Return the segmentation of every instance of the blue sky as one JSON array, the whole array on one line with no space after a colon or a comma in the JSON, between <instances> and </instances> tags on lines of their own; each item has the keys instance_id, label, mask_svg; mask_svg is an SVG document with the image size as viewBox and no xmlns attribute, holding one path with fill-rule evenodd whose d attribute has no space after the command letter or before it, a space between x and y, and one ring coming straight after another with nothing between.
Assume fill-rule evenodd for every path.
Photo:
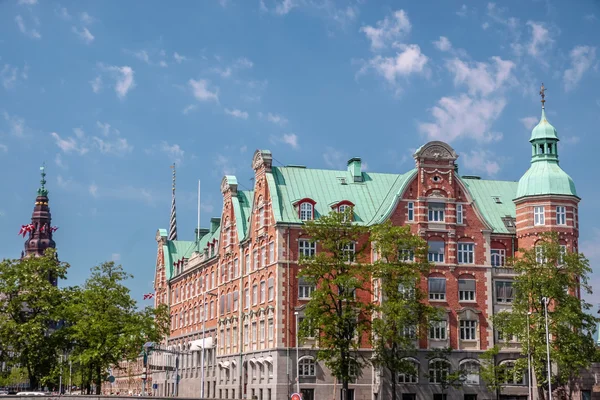
<instances>
[{"instance_id":1,"label":"blue sky","mask_svg":"<svg viewBox=\"0 0 600 400\"><path fill-rule=\"evenodd\" d=\"M596 182L600 116L599 68L600 8L597 1L435 1L233 0L186 2L164 2L0 0L0 163L3 194L0 198L0 257L18 257L24 240L16 233L30 219L41 162L46 162L51 204L60 258L71 263L69 283L82 283L92 266L114 258L136 277L130 284L136 298L151 290L156 256L155 231L169 226L171 163L177 162L179 239L192 239L196 221L196 181L202 180L202 226L207 226L210 217L219 215L221 200L219 185L223 174L235 174L243 188L252 188L251 157L256 148L270 148L277 164L301 164L321 168L344 168L347 158L361 156L368 171L403 172L413 167L412 151L430 139L447 140L458 152L461 173L515 181L529 168L529 131L540 117L539 86L543 81L547 90L547 116L560 133L560 164L574 179L581 198L581 247L596 268L600 260L600 190ZM592 277L600 293L600 268ZM597 294L590 301L600 303Z\"/></svg>"}]
</instances>

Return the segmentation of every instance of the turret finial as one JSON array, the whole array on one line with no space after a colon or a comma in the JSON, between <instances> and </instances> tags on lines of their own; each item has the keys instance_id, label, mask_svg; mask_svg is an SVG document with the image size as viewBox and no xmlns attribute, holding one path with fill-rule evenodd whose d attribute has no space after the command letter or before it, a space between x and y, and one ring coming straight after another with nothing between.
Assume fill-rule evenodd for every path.
<instances>
[{"instance_id":1,"label":"turret finial","mask_svg":"<svg viewBox=\"0 0 600 400\"><path fill-rule=\"evenodd\" d=\"M45 187L46 182L45 177L46 176L45 169L45 163L43 163L43 164L40 168L41 174L41 178L40 183L41 185L39 189L38 190L38 195L43 196L47 196L48 192L48 191Z\"/></svg>"},{"instance_id":2,"label":"turret finial","mask_svg":"<svg viewBox=\"0 0 600 400\"><path fill-rule=\"evenodd\" d=\"M173 168L172 187L172 203L171 207L170 226L168 240L177 240L177 234L176 211L175 193L176 183L176 174L175 163L169 167Z\"/></svg>"},{"instance_id":3,"label":"turret finial","mask_svg":"<svg viewBox=\"0 0 600 400\"><path fill-rule=\"evenodd\" d=\"M547 90L542 82L541 88L539 94L541 95L541 99L542 107L543 109L545 106L545 91Z\"/></svg>"}]
</instances>

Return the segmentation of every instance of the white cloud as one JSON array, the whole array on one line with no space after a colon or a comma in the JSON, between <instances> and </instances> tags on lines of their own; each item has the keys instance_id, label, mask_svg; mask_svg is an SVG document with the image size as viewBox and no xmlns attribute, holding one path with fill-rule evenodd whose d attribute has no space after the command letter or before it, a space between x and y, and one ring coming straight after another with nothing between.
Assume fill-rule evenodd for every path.
<instances>
[{"instance_id":1,"label":"white cloud","mask_svg":"<svg viewBox=\"0 0 600 400\"><path fill-rule=\"evenodd\" d=\"M246 152L247 151L247 147L246 145L242 145L244 146L240 147L240 153L242 153L242 154Z\"/></svg>"},{"instance_id":2,"label":"white cloud","mask_svg":"<svg viewBox=\"0 0 600 400\"><path fill-rule=\"evenodd\" d=\"M166 141L162 141L160 145L159 149L166 154L169 158L171 160L177 164L182 164L184 157L184 151L178 144L174 144L170 145Z\"/></svg>"},{"instance_id":3,"label":"white cloud","mask_svg":"<svg viewBox=\"0 0 600 400\"><path fill-rule=\"evenodd\" d=\"M462 4L462 5L459 11L456 12L457 15L461 17L466 17L467 15L468 8L467 8L466 4Z\"/></svg>"},{"instance_id":4,"label":"white cloud","mask_svg":"<svg viewBox=\"0 0 600 400\"><path fill-rule=\"evenodd\" d=\"M437 49L444 52L448 51L452 49L452 45L448 38L444 36L440 36L440 38L438 41L434 41L433 43Z\"/></svg>"},{"instance_id":5,"label":"white cloud","mask_svg":"<svg viewBox=\"0 0 600 400\"><path fill-rule=\"evenodd\" d=\"M575 47L570 53L571 67L564 72L564 83L565 91L572 90L579 82L582 78L584 74L592 65L596 58L596 48L589 46L580 46Z\"/></svg>"},{"instance_id":6,"label":"white cloud","mask_svg":"<svg viewBox=\"0 0 600 400\"><path fill-rule=\"evenodd\" d=\"M289 144L292 148L296 149L298 146L298 139L296 134L292 133L287 133L289 134L284 134L281 139L283 143Z\"/></svg>"},{"instance_id":7,"label":"white cloud","mask_svg":"<svg viewBox=\"0 0 600 400\"><path fill-rule=\"evenodd\" d=\"M65 180L61 175L58 175L57 178L57 183L59 187L64 188L69 188L73 185L73 181L70 179Z\"/></svg>"},{"instance_id":8,"label":"white cloud","mask_svg":"<svg viewBox=\"0 0 600 400\"><path fill-rule=\"evenodd\" d=\"M238 109L231 109L225 108L224 111L226 114L236 118L245 119L247 119L249 115L248 112L242 111Z\"/></svg>"},{"instance_id":9,"label":"white cloud","mask_svg":"<svg viewBox=\"0 0 600 400\"><path fill-rule=\"evenodd\" d=\"M449 71L454 74L454 85L464 84L468 87L469 93L473 95L478 94L486 96L502 88L507 84L513 81L512 71L515 65L512 61L503 60L499 57L493 56L491 64L479 62L471 63L467 63L457 58L447 61L446 66Z\"/></svg>"},{"instance_id":10,"label":"white cloud","mask_svg":"<svg viewBox=\"0 0 600 400\"><path fill-rule=\"evenodd\" d=\"M190 112L197 108L197 105L193 104L191 104L187 106L182 110L182 112L185 116L186 115Z\"/></svg>"},{"instance_id":11,"label":"white cloud","mask_svg":"<svg viewBox=\"0 0 600 400\"><path fill-rule=\"evenodd\" d=\"M188 82L192 90L194 96L197 100L202 101L213 101L218 102L218 88L212 91L208 88L209 82L203 79L197 80L190 79Z\"/></svg>"},{"instance_id":12,"label":"white cloud","mask_svg":"<svg viewBox=\"0 0 600 400\"><path fill-rule=\"evenodd\" d=\"M399 10L394 12L391 16L386 16L383 20L376 22L376 27L368 26L364 26L359 30L364 33L371 42L371 49L375 51L386 47L388 43L396 40L403 35L408 34L411 30L411 24L405 11L403 10Z\"/></svg>"},{"instance_id":13,"label":"white cloud","mask_svg":"<svg viewBox=\"0 0 600 400\"><path fill-rule=\"evenodd\" d=\"M128 142L126 138L117 138L111 142L94 136L92 139L95 143L101 153L105 154L122 155L129 153L134 149Z\"/></svg>"},{"instance_id":14,"label":"white cloud","mask_svg":"<svg viewBox=\"0 0 600 400\"><path fill-rule=\"evenodd\" d=\"M468 153L462 153L461 155L463 159L463 166L468 170L476 172L483 172L492 177L496 175L500 170L500 166L498 162L494 160L494 156L492 152L485 150L479 149L477 150L472 150Z\"/></svg>"},{"instance_id":15,"label":"white cloud","mask_svg":"<svg viewBox=\"0 0 600 400\"><path fill-rule=\"evenodd\" d=\"M27 128L25 124L25 120L15 115L12 116L5 111L3 111L2 114L9 128L8 133L14 136L19 137L23 137Z\"/></svg>"},{"instance_id":16,"label":"white cloud","mask_svg":"<svg viewBox=\"0 0 600 400\"><path fill-rule=\"evenodd\" d=\"M0 144L0 151L7 153L6 152L8 151L8 147L6 145L2 144Z\"/></svg>"},{"instance_id":17,"label":"white cloud","mask_svg":"<svg viewBox=\"0 0 600 400\"><path fill-rule=\"evenodd\" d=\"M487 6L487 15L494 21L507 27L511 33L514 33L518 27L519 21L518 19L513 17L505 18L503 16L505 9L498 8L495 3L491 2Z\"/></svg>"},{"instance_id":18,"label":"white cloud","mask_svg":"<svg viewBox=\"0 0 600 400\"><path fill-rule=\"evenodd\" d=\"M465 94L454 97L444 97L439 100L438 105L431 109L431 115L435 122L427 123L422 123L418 125L420 131L430 140L442 140L448 142L461 138L467 138L474 139L479 142L489 142L501 139L502 134L490 131L493 122L498 118L506 104L505 99L500 97L490 99L474 99Z\"/></svg>"},{"instance_id":19,"label":"white cloud","mask_svg":"<svg viewBox=\"0 0 600 400\"><path fill-rule=\"evenodd\" d=\"M67 9L68 8L62 7L60 9L56 10L56 12L60 18L67 20L70 20L72 17L69 13Z\"/></svg>"},{"instance_id":20,"label":"white cloud","mask_svg":"<svg viewBox=\"0 0 600 400\"><path fill-rule=\"evenodd\" d=\"M55 164L59 167L63 169L67 169L68 168L67 166L62 159L62 157L60 153L57 153L55 157Z\"/></svg>"},{"instance_id":21,"label":"white cloud","mask_svg":"<svg viewBox=\"0 0 600 400\"><path fill-rule=\"evenodd\" d=\"M122 256L118 253L113 253L111 256L111 261L115 262L115 263L120 261L121 257Z\"/></svg>"},{"instance_id":22,"label":"white cloud","mask_svg":"<svg viewBox=\"0 0 600 400\"><path fill-rule=\"evenodd\" d=\"M63 152L68 154L71 153L77 153L83 155L87 153L89 149L82 145L78 143L74 137L70 137L65 139L61 138L59 134L55 132L52 132L51 135L55 140L56 144Z\"/></svg>"},{"instance_id":23,"label":"white cloud","mask_svg":"<svg viewBox=\"0 0 600 400\"><path fill-rule=\"evenodd\" d=\"M274 114L270 112L266 115L267 122L268 121L274 124L282 126L286 125L288 123L288 119L283 116L278 114ZM263 117L263 113L259 113L259 117Z\"/></svg>"},{"instance_id":24,"label":"white cloud","mask_svg":"<svg viewBox=\"0 0 600 400\"><path fill-rule=\"evenodd\" d=\"M93 197L97 197L98 191L98 187L96 184L93 183L89 186L88 190L91 196Z\"/></svg>"},{"instance_id":25,"label":"white cloud","mask_svg":"<svg viewBox=\"0 0 600 400\"><path fill-rule=\"evenodd\" d=\"M101 76L97 76L97 77L90 81L89 83L91 84L93 92L95 93L99 93L101 91L102 87L102 80Z\"/></svg>"},{"instance_id":26,"label":"white cloud","mask_svg":"<svg viewBox=\"0 0 600 400\"><path fill-rule=\"evenodd\" d=\"M15 20L21 33L31 38L37 39L41 39L41 35L35 28L29 29L26 27L23 19L21 15L16 15Z\"/></svg>"},{"instance_id":27,"label":"white cloud","mask_svg":"<svg viewBox=\"0 0 600 400\"><path fill-rule=\"evenodd\" d=\"M74 33L82 39L85 43L89 45L93 42L95 38L91 33L86 27L84 27L80 30L76 28L78 27L73 26L72 29L73 33Z\"/></svg>"},{"instance_id":28,"label":"white cloud","mask_svg":"<svg viewBox=\"0 0 600 400\"><path fill-rule=\"evenodd\" d=\"M254 64L253 62L245 57L242 57L235 61L235 66L239 68L252 68Z\"/></svg>"},{"instance_id":29,"label":"white cloud","mask_svg":"<svg viewBox=\"0 0 600 400\"><path fill-rule=\"evenodd\" d=\"M37 0L18 0L18 4L21 5L33 5L37 4Z\"/></svg>"},{"instance_id":30,"label":"white cloud","mask_svg":"<svg viewBox=\"0 0 600 400\"><path fill-rule=\"evenodd\" d=\"M96 125L100 130L103 138L95 136L87 137L82 128L73 128L74 136L63 139L60 135L55 132L50 133L58 146L65 154L73 153L83 155L89 152L93 148L97 149L101 154L124 155L130 153L133 149L126 139L121 137L118 129L111 128L110 124L97 121Z\"/></svg>"},{"instance_id":31,"label":"white cloud","mask_svg":"<svg viewBox=\"0 0 600 400\"><path fill-rule=\"evenodd\" d=\"M587 21L592 22L598 19L597 18L595 15L596 14L588 14L584 16L584 19Z\"/></svg>"},{"instance_id":32,"label":"white cloud","mask_svg":"<svg viewBox=\"0 0 600 400\"><path fill-rule=\"evenodd\" d=\"M175 52L173 56L174 60L179 64L188 59L185 56L181 55L176 52Z\"/></svg>"},{"instance_id":33,"label":"white cloud","mask_svg":"<svg viewBox=\"0 0 600 400\"><path fill-rule=\"evenodd\" d=\"M331 168L342 169L346 166L345 161L347 158L344 154L335 148L330 147L326 147L325 151L323 154L323 158L326 165Z\"/></svg>"},{"instance_id":34,"label":"white cloud","mask_svg":"<svg viewBox=\"0 0 600 400\"><path fill-rule=\"evenodd\" d=\"M520 119L520 121L525 127L525 128L530 130L538 123L539 119L539 117L531 116L527 116L529 117L524 117Z\"/></svg>"},{"instance_id":35,"label":"white cloud","mask_svg":"<svg viewBox=\"0 0 600 400\"><path fill-rule=\"evenodd\" d=\"M285 15L289 13L293 8L297 7L297 4L292 0L282 0L282 2L277 4L275 8L274 12L279 15ZM261 3L262 6L265 3Z\"/></svg>"},{"instance_id":36,"label":"white cloud","mask_svg":"<svg viewBox=\"0 0 600 400\"><path fill-rule=\"evenodd\" d=\"M82 12L80 15L81 22L84 24L88 25L94 22L94 18L90 16L87 12Z\"/></svg>"},{"instance_id":37,"label":"white cloud","mask_svg":"<svg viewBox=\"0 0 600 400\"><path fill-rule=\"evenodd\" d=\"M96 125L100 130L103 136L109 136L111 131L111 125L107 123L103 123L97 120ZM83 137L83 132L81 128L75 128L74 131L76 135L79 139ZM116 135L120 134L119 130L115 129L113 129L113 131Z\"/></svg>"},{"instance_id":38,"label":"white cloud","mask_svg":"<svg viewBox=\"0 0 600 400\"><path fill-rule=\"evenodd\" d=\"M578 144L580 141L580 137L578 136L568 136L563 138L562 142L569 145L573 144L572 145Z\"/></svg>"},{"instance_id":39,"label":"white cloud","mask_svg":"<svg viewBox=\"0 0 600 400\"><path fill-rule=\"evenodd\" d=\"M424 73L426 65L428 61L428 57L423 54L419 46L415 44L408 45L398 44L397 47L402 51L397 53L395 57L384 57L380 55L376 56L368 62L367 66L363 67L359 73L365 72L367 69L372 68L378 74L385 78L391 84L396 85L398 77L406 77L415 73Z\"/></svg>"},{"instance_id":40,"label":"white cloud","mask_svg":"<svg viewBox=\"0 0 600 400\"><path fill-rule=\"evenodd\" d=\"M115 92L117 93L118 97L122 99L125 98L129 91L135 87L134 72L132 68L128 66L109 66L105 68L111 72L116 81L115 86Z\"/></svg>"},{"instance_id":41,"label":"white cloud","mask_svg":"<svg viewBox=\"0 0 600 400\"><path fill-rule=\"evenodd\" d=\"M144 63L150 64L150 61L149 56L146 50L139 50L141 51L134 52L133 55L140 60L146 62Z\"/></svg>"},{"instance_id":42,"label":"white cloud","mask_svg":"<svg viewBox=\"0 0 600 400\"><path fill-rule=\"evenodd\" d=\"M534 57L538 57L544 53L546 49L550 47L554 41L551 37L550 32L542 22L527 21L527 25L531 28L531 32L532 36L531 40L527 46L527 50L528 54Z\"/></svg>"},{"instance_id":43,"label":"white cloud","mask_svg":"<svg viewBox=\"0 0 600 400\"><path fill-rule=\"evenodd\" d=\"M221 154L217 154L217 155L214 162L216 167L221 174L222 175L234 175L236 171L236 169L229 158Z\"/></svg>"},{"instance_id":44,"label":"white cloud","mask_svg":"<svg viewBox=\"0 0 600 400\"><path fill-rule=\"evenodd\" d=\"M489 28L490 24L488 22L484 22L482 25L482 29L485 30L487 30Z\"/></svg>"}]
</instances>

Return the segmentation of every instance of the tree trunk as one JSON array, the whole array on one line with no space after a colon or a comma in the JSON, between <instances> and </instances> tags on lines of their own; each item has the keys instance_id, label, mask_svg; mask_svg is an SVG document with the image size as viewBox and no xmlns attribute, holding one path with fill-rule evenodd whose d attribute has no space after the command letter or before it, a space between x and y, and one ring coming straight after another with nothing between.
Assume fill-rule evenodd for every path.
<instances>
[{"instance_id":1,"label":"tree trunk","mask_svg":"<svg viewBox=\"0 0 600 400\"><path fill-rule=\"evenodd\" d=\"M397 375L396 371L390 368L391 378L392 396L392 400L396 400L397 399L396 388L396 375Z\"/></svg>"},{"instance_id":2,"label":"tree trunk","mask_svg":"<svg viewBox=\"0 0 600 400\"><path fill-rule=\"evenodd\" d=\"M39 385L38 379L32 371L30 366L28 364L27 368L29 383L29 388L32 390L37 390Z\"/></svg>"},{"instance_id":3,"label":"tree trunk","mask_svg":"<svg viewBox=\"0 0 600 400\"><path fill-rule=\"evenodd\" d=\"M96 367L96 393L94 394L99 395L101 394L102 372L102 369L100 365L98 364Z\"/></svg>"},{"instance_id":4,"label":"tree trunk","mask_svg":"<svg viewBox=\"0 0 600 400\"><path fill-rule=\"evenodd\" d=\"M347 379L344 379L343 382L342 387L342 391L341 400L348 400L348 391L349 383Z\"/></svg>"}]
</instances>

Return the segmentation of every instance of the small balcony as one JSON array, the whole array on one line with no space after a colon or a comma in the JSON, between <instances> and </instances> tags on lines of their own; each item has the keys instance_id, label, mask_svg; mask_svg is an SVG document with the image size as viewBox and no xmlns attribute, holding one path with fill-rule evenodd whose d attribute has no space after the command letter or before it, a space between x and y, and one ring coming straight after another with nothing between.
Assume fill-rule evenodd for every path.
<instances>
[{"instance_id":1,"label":"small balcony","mask_svg":"<svg viewBox=\"0 0 600 400\"><path fill-rule=\"evenodd\" d=\"M513 277L517 275L513 268L509 267L492 267L492 272L493 276L504 276Z\"/></svg>"}]
</instances>

